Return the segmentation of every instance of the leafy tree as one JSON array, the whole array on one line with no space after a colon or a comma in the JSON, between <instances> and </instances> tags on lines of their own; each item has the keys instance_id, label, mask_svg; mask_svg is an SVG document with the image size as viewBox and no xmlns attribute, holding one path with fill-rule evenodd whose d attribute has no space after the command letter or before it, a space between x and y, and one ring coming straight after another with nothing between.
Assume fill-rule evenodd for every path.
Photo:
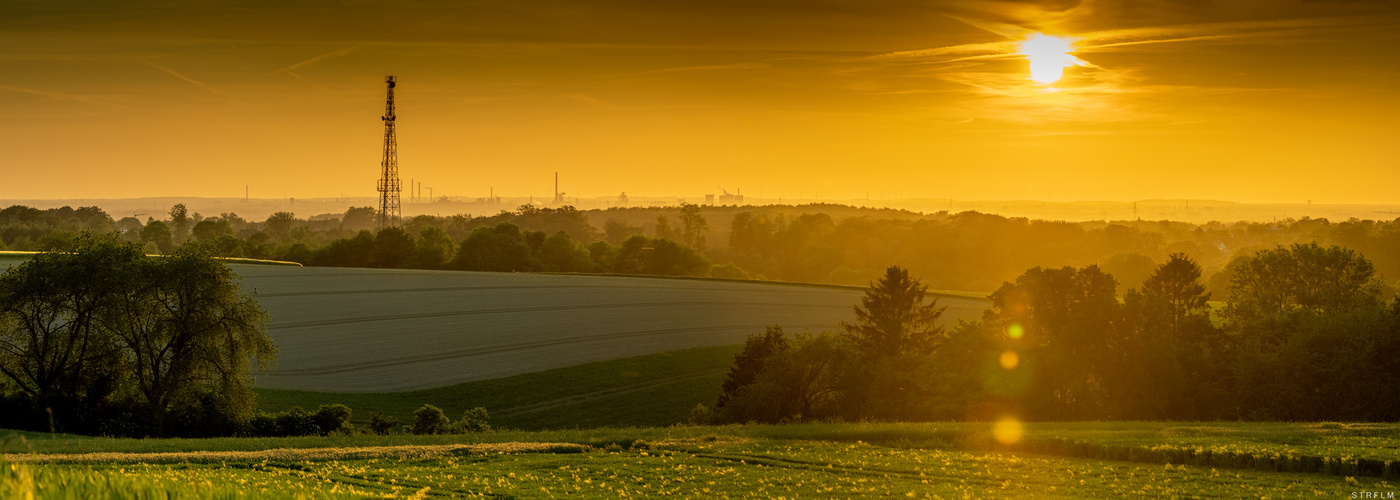
<instances>
[{"instance_id":1,"label":"leafy tree","mask_svg":"<svg viewBox=\"0 0 1400 500\"><path fill-rule=\"evenodd\" d=\"M264 223L267 234L274 239L281 239L286 237L296 223L296 219L294 213L282 211L272 214Z\"/></svg>"},{"instance_id":2,"label":"leafy tree","mask_svg":"<svg viewBox=\"0 0 1400 500\"><path fill-rule=\"evenodd\" d=\"M1120 251L1099 260L1098 265L1105 272L1114 276L1124 290L1140 286L1157 267L1151 258L1136 252L1128 251Z\"/></svg>"},{"instance_id":3,"label":"leafy tree","mask_svg":"<svg viewBox=\"0 0 1400 500\"><path fill-rule=\"evenodd\" d=\"M386 227L378 232L375 238L374 247L371 259L371 266L383 268L397 268L410 259L414 252L415 242L412 236L401 227Z\"/></svg>"},{"instance_id":4,"label":"leafy tree","mask_svg":"<svg viewBox=\"0 0 1400 500\"><path fill-rule=\"evenodd\" d=\"M486 409L482 407L477 407L465 412L460 420L455 427L457 431L464 432L488 432L492 429L489 424L489 415Z\"/></svg>"},{"instance_id":5,"label":"leafy tree","mask_svg":"<svg viewBox=\"0 0 1400 500\"><path fill-rule=\"evenodd\" d=\"M242 294L229 268L190 245L165 258L147 258L138 246L120 240L115 234L106 236L83 235L69 252L39 254L0 277L0 372L34 404L30 410L52 408L57 422L79 431L128 433L137 431L118 421L110 428L100 421L106 417L134 421L147 432L161 436L178 420L180 429L197 429L201 426L188 424L191 418L201 421L204 427L230 430L253 414L250 360L265 370L275 359L275 347L266 333L267 317L251 298Z\"/></svg>"},{"instance_id":6,"label":"leafy tree","mask_svg":"<svg viewBox=\"0 0 1400 500\"><path fill-rule=\"evenodd\" d=\"M72 252L38 254L0 276L0 369L13 385L25 394L41 408L59 405L63 401L77 402L104 398L114 390L114 384L124 368L116 343L100 321L104 310L128 294L130 273L124 272L145 260L140 247L112 238L86 234L76 242Z\"/></svg>"},{"instance_id":7,"label":"leafy tree","mask_svg":"<svg viewBox=\"0 0 1400 500\"><path fill-rule=\"evenodd\" d=\"M337 239L321 249L313 259L319 265L345 267L370 267L373 262L376 238L369 230L363 230L351 239Z\"/></svg>"},{"instance_id":8,"label":"leafy tree","mask_svg":"<svg viewBox=\"0 0 1400 500\"><path fill-rule=\"evenodd\" d=\"M508 223L501 223L493 227L485 227L474 230L462 243L454 260L454 268L473 271L519 272L533 270L538 264L532 257L531 248L519 226Z\"/></svg>"},{"instance_id":9,"label":"leafy tree","mask_svg":"<svg viewBox=\"0 0 1400 500\"><path fill-rule=\"evenodd\" d=\"M154 244L161 253L168 253L173 250L175 244L169 226L163 222L152 220L141 230L141 240L147 243Z\"/></svg>"},{"instance_id":10,"label":"leafy tree","mask_svg":"<svg viewBox=\"0 0 1400 500\"><path fill-rule=\"evenodd\" d=\"M855 346L868 356L881 356L890 357L902 354L928 354L935 349L942 335L943 327L934 325L947 307L938 307L936 297L925 304L925 295L928 287L910 277L908 271L897 266L890 266L883 277L871 285L862 299L861 305L854 308L857 319L856 324L842 323L842 327Z\"/></svg>"},{"instance_id":11,"label":"leafy tree","mask_svg":"<svg viewBox=\"0 0 1400 500\"><path fill-rule=\"evenodd\" d=\"M767 328L764 334L752 334L748 336L741 352L735 355L734 362L729 372L721 387L722 392L715 404L716 409L725 407L731 399L737 397L739 390L751 384L763 370L764 360L773 354L787 349L789 344L780 326L772 326Z\"/></svg>"},{"instance_id":12,"label":"leafy tree","mask_svg":"<svg viewBox=\"0 0 1400 500\"><path fill-rule=\"evenodd\" d=\"M377 223L377 210L372 207L349 207L342 218L341 225L342 229L348 231L357 233L358 231L374 229Z\"/></svg>"},{"instance_id":13,"label":"leafy tree","mask_svg":"<svg viewBox=\"0 0 1400 500\"><path fill-rule=\"evenodd\" d=\"M435 406L426 404L414 412L414 421L409 431L414 435L437 434L441 434L446 433L450 430L451 422L441 409Z\"/></svg>"},{"instance_id":14,"label":"leafy tree","mask_svg":"<svg viewBox=\"0 0 1400 500\"><path fill-rule=\"evenodd\" d=\"M678 236L677 232L672 226L668 217L664 215L660 215L656 218L653 230L653 237L659 239L674 239Z\"/></svg>"},{"instance_id":15,"label":"leafy tree","mask_svg":"<svg viewBox=\"0 0 1400 500\"><path fill-rule=\"evenodd\" d=\"M1194 260L1182 253L1172 253L1168 262L1160 266L1143 283L1143 293L1149 296L1162 298L1170 307L1172 329L1177 331L1184 319L1193 314L1207 312L1210 294L1205 292L1205 287L1197 281L1201 278L1201 268Z\"/></svg>"},{"instance_id":16,"label":"leafy tree","mask_svg":"<svg viewBox=\"0 0 1400 500\"><path fill-rule=\"evenodd\" d=\"M703 252L706 248L706 234L708 230L708 224L701 211L699 205L687 204L681 208L680 218L683 228L679 240L694 249Z\"/></svg>"},{"instance_id":17,"label":"leafy tree","mask_svg":"<svg viewBox=\"0 0 1400 500\"><path fill-rule=\"evenodd\" d=\"M186 239L189 234L191 223L188 211L184 204L175 204L169 212L171 218L172 234L176 244L182 244Z\"/></svg>"},{"instance_id":18,"label":"leafy tree","mask_svg":"<svg viewBox=\"0 0 1400 500\"><path fill-rule=\"evenodd\" d=\"M1261 251L1241 262L1231 279L1229 303L1225 311L1226 317L1236 322L1252 321L1299 309L1325 314L1343 313L1361 308L1379 305L1381 289L1371 262L1356 252L1339 246L1323 247L1315 243L1307 243Z\"/></svg>"},{"instance_id":19,"label":"leafy tree","mask_svg":"<svg viewBox=\"0 0 1400 500\"><path fill-rule=\"evenodd\" d=\"M614 219L610 219L605 222L604 231L606 241L615 245L619 245L624 241L629 238L636 235L640 235L644 232L641 227L631 225L624 221Z\"/></svg>"},{"instance_id":20,"label":"leafy tree","mask_svg":"<svg viewBox=\"0 0 1400 500\"><path fill-rule=\"evenodd\" d=\"M371 432L380 435L389 435L394 429L398 427L399 423L397 419L392 417L385 417L382 412L376 411L371 417L368 424Z\"/></svg>"},{"instance_id":21,"label":"leafy tree","mask_svg":"<svg viewBox=\"0 0 1400 500\"><path fill-rule=\"evenodd\" d=\"M1094 266L1079 269L1069 267L1054 269L1031 268L1012 283L1007 283L990 295L993 308L984 315L1013 340L1007 347L1017 352L1021 363L1029 375L1028 387L1023 391L1022 401L1035 418L1072 420L1111 415L1114 389L1108 386L1126 363L1124 341L1115 323L1121 314L1115 291L1115 280Z\"/></svg>"},{"instance_id":22,"label":"leafy tree","mask_svg":"<svg viewBox=\"0 0 1400 500\"><path fill-rule=\"evenodd\" d=\"M536 253L544 271L551 272L578 272L591 270L592 264L588 251L574 243L567 234L561 231L547 238Z\"/></svg>"},{"instance_id":23,"label":"leafy tree","mask_svg":"<svg viewBox=\"0 0 1400 500\"><path fill-rule=\"evenodd\" d=\"M731 422L746 422L751 420L764 423L818 420L832 415L841 395L850 349L843 338L825 333L818 335L805 333L794 336L789 347L765 357L762 369L750 384L741 387L719 412L720 419Z\"/></svg>"},{"instance_id":24,"label":"leafy tree","mask_svg":"<svg viewBox=\"0 0 1400 500\"><path fill-rule=\"evenodd\" d=\"M456 243L444 229L436 226L425 226L419 232L419 236L412 256L408 262L408 267L416 269L440 269L451 260L455 252Z\"/></svg>"},{"instance_id":25,"label":"leafy tree","mask_svg":"<svg viewBox=\"0 0 1400 500\"><path fill-rule=\"evenodd\" d=\"M234 230L228 221L223 219L209 218L196 223L192 229L192 233L196 240L202 242L208 242L213 241L225 236L234 236Z\"/></svg>"},{"instance_id":26,"label":"leafy tree","mask_svg":"<svg viewBox=\"0 0 1400 500\"><path fill-rule=\"evenodd\" d=\"M347 406L340 404L333 404L331 405L321 405L317 412L313 416L321 435L325 435L339 433L348 433L353 430L353 426L350 422L352 414L352 410Z\"/></svg>"},{"instance_id":27,"label":"leafy tree","mask_svg":"<svg viewBox=\"0 0 1400 500\"><path fill-rule=\"evenodd\" d=\"M131 358L130 377L156 435L161 435L171 409L191 403L202 389L216 394L223 413L237 420L249 418L254 410L254 395L246 387L252 383L250 359L263 371L275 363L276 347L266 331L270 319L253 298L242 293L235 275L225 264L192 247L186 247L166 258L142 260L140 265L125 267L123 277L133 288L112 302L102 315L103 325Z\"/></svg>"}]
</instances>

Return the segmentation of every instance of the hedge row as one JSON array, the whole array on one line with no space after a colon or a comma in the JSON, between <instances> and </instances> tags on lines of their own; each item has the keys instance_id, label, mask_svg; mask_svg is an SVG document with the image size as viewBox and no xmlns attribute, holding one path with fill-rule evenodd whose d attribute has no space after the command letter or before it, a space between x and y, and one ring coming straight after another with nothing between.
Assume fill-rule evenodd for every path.
<instances>
[{"instance_id":1,"label":"hedge row","mask_svg":"<svg viewBox=\"0 0 1400 500\"><path fill-rule=\"evenodd\" d=\"M1237 469L1250 469L1262 471L1308 473L1343 476L1366 476L1400 480L1400 460L1380 460L1347 456L1339 457L1323 457L1302 455L1221 450L1170 445L1159 445L1150 447L1104 444L1064 438L1040 438L1025 440L1014 445L994 447L1004 451L1014 451L1079 458Z\"/></svg>"}]
</instances>

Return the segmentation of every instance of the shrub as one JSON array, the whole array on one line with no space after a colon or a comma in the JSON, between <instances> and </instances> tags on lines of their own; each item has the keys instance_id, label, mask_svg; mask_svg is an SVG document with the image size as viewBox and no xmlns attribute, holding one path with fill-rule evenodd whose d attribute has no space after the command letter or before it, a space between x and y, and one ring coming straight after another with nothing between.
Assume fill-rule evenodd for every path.
<instances>
[{"instance_id":1,"label":"shrub","mask_svg":"<svg viewBox=\"0 0 1400 500\"><path fill-rule=\"evenodd\" d=\"M320 427L317 423L314 415L299 407L293 407L293 408L276 416L277 431L276 435L285 436L303 436L315 434L322 434Z\"/></svg>"},{"instance_id":2,"label":"shrub","mask_svg":"<svg viewBox=\"0 0 1400 500\"><path fill-rule=\"evenodd\" d=\"M491 430L488 423L489 415L486 409L482 407L476 407L464 413L463 417L459 422L456 427L459 432L486 432Z\"/></svg>"},{"instance_id":3,"label":"shrub","mask_svg":"<svg viewBox=\"0 0 1400 500\"><path fill-rule=\"evenodd\" d=\"M411 433L416 435L431 434L441 434L448 431L452 421L445 416L442 410L434 406L425 404L424 406L414 412L414 421L410 429Z\"/></svg>"},{"instance_id":4,"label":"shrub","mask_svg":"<svg viewBox=\"0 0 1400 500\"><path fill-rule=\"evenodd\" d=\"M392 417L385 417L382 413L377 411L371 417L369 421L369 430L375 434L382 435L389 435L399 423L397 419Z\"/></svg>"},{"instance_id":5,"label":"shrub","mask_svg":"<svg viewBox=\"0 0 1400 500\"><path fill-rule=\"evenodd\" d=\"M691 411L691 415L689 419L689 424L699 426L704 425L708 425L710 421L710 410L702 403L698 403Z\"/></svg>"},{"instance_id":6,"label":"shrub","mask_svg":"<svg viewBox=\"0 0 1400 500\"><path fill-rule=\"evenodd\" d=\"M322 405L312 418L318 427L321 435L326 435L339 432L348 433L354 428L350 422L352 412L350 408L341 404L333 404L331 405Z\"/></svg>"}]
</instances>

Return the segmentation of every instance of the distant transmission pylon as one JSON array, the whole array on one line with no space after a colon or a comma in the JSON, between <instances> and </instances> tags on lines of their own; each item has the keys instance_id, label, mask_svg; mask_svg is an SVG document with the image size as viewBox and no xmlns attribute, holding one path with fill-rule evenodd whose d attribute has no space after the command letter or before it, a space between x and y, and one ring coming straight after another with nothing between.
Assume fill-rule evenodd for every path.
<instances>
[{"instance_id":1,"label":"distant transmission pylon","mask_svg":"<svg viewBox=\"0 0 1400 500\"><path fill-rule=\"evenodd\" d=\"M387 86L387 100L385 113L382 117L385 126L383 159L381 164L382 172L381 178L378 183L378 191L380 195L380 206L378 224L379 229L399 226L401 221L400 196L401 190L398 172L395 121L394 89L396 84L395 76L389 76L385 79Z\"/></svg>"}]
</instances>

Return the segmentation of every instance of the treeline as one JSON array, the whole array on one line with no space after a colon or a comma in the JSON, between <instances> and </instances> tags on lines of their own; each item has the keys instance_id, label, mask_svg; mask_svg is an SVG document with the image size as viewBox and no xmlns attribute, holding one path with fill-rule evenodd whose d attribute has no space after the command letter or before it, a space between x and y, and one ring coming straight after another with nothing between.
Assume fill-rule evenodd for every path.
<instances>
[{"instance_id":1,"label":"treeline","mask_svg":"<svg viewBox=\"0 0 1400 500\"><path fill-rule=\"evenodd\" d=\"M218 256L296 261L307 265L489 270L666 274L863 285L878 277L888 262L900 262L934 289L990 292L1030 268L1086 267L1094 264L1116 278L1121 292L1145 279L1172 254L1182 253L1202 266L1203 284L1217 297L1227 296L1231 276L1241 259L1275 246L1314 242L1347 247L1369 256L1388 293L1400 287L1400 221L1301 219L1271 223L1193 224L1164 221L1066 222L1010 218L973 212L929 214L828 205L740 207L656 207L579 211L571 207L543 208L529 205L487 216L414 216L386 234L375 230L376 212L367 206L301 220L289 212L277 212L263 221L249 221L231 213L205 217L176 204L163 220L126 218L115 221L95 207L41 210L16 205L0 211L0 249L31 250L61 249L80 231L120 232L123 239L144 245L150 253L168 253L182 245L197 245Z\"/></svg>"},{"instance_id":2,"label":"treeline","mask_svg":"<svg viewBox=\"0 0 1400 500\"><path fill-rule=\"evenodd\" d=\"M1341 246L1297 244L1242 256L1232 277L1224 309L1212 310L1198 263L1183 253L1173 254L1142 283L1117 297L1114 277L1096 266L1029 269L991 294L992 306L981 319L944 329L932 323L941 310L923 300L924 285L892 266L856 309L858 323L843 326L842 332L791 335L778 328L751 337L737 356L714 409L696 408L697 421L774 422L834 419L908 421L1016 418L1034 420L1296 420L1395 421L1400 415L1400 298L1386 300L1371 261Z\"/></svg>"},{"instance_id":3,"label":"treeline","mask_svg":"<svg viewBox=\"0 0 1400 500\"><path fill-rule=\"evenodd\" d=\"M88 232L70 242L71 251L40 253L0 275L0 419L0 427L123 436L209 436L233 434L246 425L256 410L250 386L252 370L268 368L275 360L276 348L266 331L269 317L251 297L242 293L232 272L221 262L189 246L165 257L147 257L141 246Z\"/></svg>"}]
</instances>

